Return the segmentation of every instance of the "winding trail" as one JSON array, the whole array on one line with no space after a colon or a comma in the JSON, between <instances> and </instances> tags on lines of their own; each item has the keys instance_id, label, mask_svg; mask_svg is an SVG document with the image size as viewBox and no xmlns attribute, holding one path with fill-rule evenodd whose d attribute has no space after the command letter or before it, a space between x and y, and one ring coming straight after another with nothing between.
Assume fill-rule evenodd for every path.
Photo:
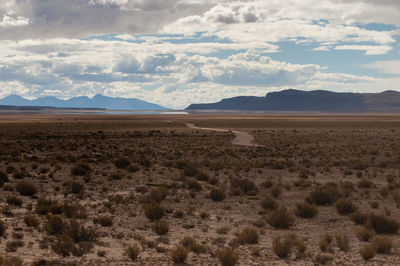
<instances>
[{"instance_id":1,"label":"winding trail","mask_svg":"<svg viewBox=\"0 0 400 266\"><path fill-rule=\"evenodd\" d=\"M197 127L192 123L184 122L184 123L188 128L193 129L207 130L221 132L231 132L235 134L235 138L230 142L234 145L248 146L257 147L261 147L261 145L255 144L253 143L254 139L254 138L250 133L241 131L233 131L224 129L212 128Z\"/></svg>"}]
</instances>

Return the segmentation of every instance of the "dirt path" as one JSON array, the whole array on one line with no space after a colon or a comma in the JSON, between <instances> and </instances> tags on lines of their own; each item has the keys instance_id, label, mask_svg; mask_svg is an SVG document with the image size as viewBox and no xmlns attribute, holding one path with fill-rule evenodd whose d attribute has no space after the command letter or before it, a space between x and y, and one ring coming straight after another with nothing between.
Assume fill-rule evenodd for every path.
<instances>
[{"instance_id":1,"label":"dirt path","mask_svg":"<svg viewBox=\"0 0 400 266\"><path fill-rule=\"evenodd\" d=\"M220 132L231 132L235 134L235 138L232 140L232 144L236 145L247 146L259 147L262 145L255 144L253 143L254 139L254 138L250 133L239 131L233 131L224 129L212 128L208 128L198 127L193 124L194 123L189 123L185 122L184 124L189 128L193 129L208 130Z\"/></svg>"}]
</instances>

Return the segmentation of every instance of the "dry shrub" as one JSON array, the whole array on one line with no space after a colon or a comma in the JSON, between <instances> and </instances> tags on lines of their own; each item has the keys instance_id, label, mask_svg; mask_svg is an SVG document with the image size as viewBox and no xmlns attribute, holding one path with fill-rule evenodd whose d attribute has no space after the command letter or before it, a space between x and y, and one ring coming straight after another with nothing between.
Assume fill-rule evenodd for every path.
<instances>
[{"instance_id":1,"label":"dry shrub","mask_svg":"<svg viewBox=\"0 0 400 266\"><path fill-rule=\"evenodd\" d=\"M89 165L84 163L79 163L71 169L71 174L77 176L81 176L88 175L91 171L91 169Z\"/></svg>"},{"instance_id":2,"label":"dry shrub","mask_svg":"<svg viewBox=\"0 0 400 266\"><path fill-rule=\"evenodd\" d=\"M139 255L141 250L140 249L138 245L134 244L126 247L124 253L128 258L132 260L136 260Z\"/></svg>"},{"instance_id":3,"label":"dry shrub","mask_svg":"<svg viewBox=\"0 0 400 266\"><path fill-rule=\"evenodd\" d=\"M6 200L7 203L11 205L17 206L21 206L23 202L23 200L22 199L15 196L8 196Z\"/></svg>"},{"instance_id":4,"label":"dry shrub","mask_svg":"<svg viewBox=\"0 0 400 266\"><path fill-rule=\"evenodd\" d=\"M283 237L274 238L273 243L273 250L276 255L280 258L287 258L293 250L295 248L296 248L297 256L299 257L303 257L306 250L306 246L302 237L299 237L294 234L289 234L282 238Z\"/></svg>"},{"instance_id":5,"label":"dry shrub","mask_svg":"<svg viewBox=\"0 0 400 266\"><path fill-rule=\"evenodd\" d=\"M362 213L358 211L356 211L350 215L350 219L355 223L361 225L365 224L368 220L369 215L365 213Z\"/></svg>"},{"instance_id":6,"label":"dry shrub","mask_svg":"<svg viewBox=\"0 0 400 266\"><path fill-rule=\"evenodd\" d=\"M206 246L203 245L196 242L196 240L192 238L187 236L188 237L184 237L180 242L180 243L191 251L197 253L205 253L207 249Z\"/></svg>"},{"instance_id":7,"label":"dry shrub","mask_svg":"<svg viewBox=\"0 0 400 266\"><path fill-rule=\"evenodd\" d=\"M235 251L234 249L227 247L217 250L216 255L216 256L221 264L223 266L233 266L237 264L239 260L239 256Z\"/></svg>"},{"instance_id":8,"label":"dry shrub","mask_svg":"<svg viewBox=\"0 0 400 266\"><path fill-rule=\"evenodd\" d=\"M382 215L378 215L371 213L368 220L368 226L369 226L374 229L376 233L381 234L395 234L399 230L400 226L399 222L393 218Z\"/></svg>"},{"instance_id":9,"label":"dry shrub","mask_svg":"<svg viewBox=\"0 0 400 266\"><path fill-rule=\"evenodd\" d=\"M364 260L368 260L374 257L376 253L376 251L374 247L370 244L364 244L359 251L360 255L362 256Z\"/></svg>"},{"instance_id":10,"label":"dry shrub","mask_svg":"<svg viewBox=\"0 0 400 266\"><path fill-rule=\"evenodd\" d=\"M296 204L296 208L295 215L302 218L311 218L315 217L318 213L318 209L313 205L306 202L302 203L300 203Z\"/></svg>"},{"instance_id":11,"label":"dry shrub","mask_svg":"<svg viewBox=\"0 0 400 266\"><path fill-rule=\"evenodd\" d=\"M114 164L117 168L122 169L128 168L131 164L129 160L126 158L121 157L114 161Z\"/></svg>"},{"instance_id":12,"label":"dry shrub","mask_svg":"<svg viewBox=\"0 0 400 266\"><path fill-rule=\"evenodd\" d=\"M99 224L104 227L108 227L112 226L113 222L113 218L110 216L103 215L105 216L100 216L95 218L94 221L95 224Z\"/></svg>"},{"instance_id":13,"label":"dry shrub","mask_svg":"<svg viewBox=\"0 0 400 266\"><path fill-rule=\"evenodd\" d=\"M372 245L375 249L377 253L390 253L391 250L393 246L392 240L389 237L385 236L378 236L374 237L371 243Z\"/></svg>"},{"instance_id":14,"label":"dry shrub","mask_svg":"<svg viewBox=\"0 0 400 266\"><path fill-rule=\"evenodd\" d=\"M357 206L355 206L351 199L345 198L341 198L337 200L334 205L338 213L342 215L345 215L353 213L357 210Z\"/></svg>"},{"instance_id":15,"label":"dry shrub","mask_svg":"<svg viewBox=\"0 0 400 266\"><path fill-rule=\"evenodd\" d=\"M372 239L376 234L374 230L370 228L362 227L357 230L356 235L357 236L359 240L366 242Z\"/></svg>"},{"instance_id":16,"label":"dry shrub","mask_svg":"<svg viewBox=\"0 0 400 266\"><path fill-rule=\"evenodd\" d=\"M26 215L24 218L24 220L25 224L29 227L33 227L37 228L39 226L40 222L38 218L36 216L32 215Z\"/></svg>"},{"instance_id":17,"label":"dry shrub","mask_svg":"<svg viewBox=\"0 0 400 266\"><path fill-rule=\"evenodd\" d=\"M235 193L233 194L238 194L253 195L257 194L258 189L256 185L253 181L248 178L232 178L231 181L231 188L233 192L235 191L239 191L239 193Z\"/></svg>"},{"instance_id":18,"label":"dry shrub","mask_svg":"<svg viewBox=\"0 0 400 266\"><path fill-rule=\"evenodd\" d=\"M5 234L7 227L6 223L4 221L0 220L0 237L4 237L5 235Z\"/></svg>"},{"instance_id":19,"label":"dry shrub","mask_svg":"<svg viewBox=\"0 0 400 266\"><path fill-rule=\"evenodd\" d=\"M188 252L187 248L182 245L176 245L170 252L170 256L174 263L184 263L187 257L189 252Z\"/></svg>"},{"instance_id":20,"label":"dry shrub","mask_svg":"<svg viewBox=\"0 0 400 266\"><path fill-rule=\"evenodd\" d=\"M153 231L159 235L163 235L167 234L169 230L169 226L167 222L163 220L159 220L159 221L154 222L152 226Z\"/></svg>"},{"instance_id":21,"label":"dry shrub","mask_svg":"<svg viewBox=\"0 0 400 266\"><path fill-rule=\"evenodd\" d=\"M35 185L29 182L22 181L24 182L18 182L15 188L17 192L24 196L32 196L36 194L37 193L37 189Z\"/></svg>"},{"instance_id":22,"label":"dry shrub","mask_svg":"<svg viewBox=\"0 0 400 266\"><path fill-rule=\"evenodd\" d=\"M259 234L257 229L249 227L242 229L242 231L238 234L237 239L237 241L241 244L257 244L259 240Z\"/></svg>"},{"instance_id":23,"label":"dry shrub","mask_svg":"<svg viewBox=\"0 0 400 266\"><path fill-rule=\"evenodd\" d=\"M268 216L267 221L272 227L282 229L286 229L290 228L293 224L295 219L294 218L290 211L289 211L285 208L280 208L271 212Z\"/></svg>"},{"instance_id":24,"label":"dry shrub","mask_svg":"<svg viewBox=\"0 0 400 266\"><path fill-rule=\"evenodd\" d=\"M278 204L275 199L267 195L267 197L266 195L262 201L261 200L261 205L263 209L268 210L274 210L278 208Z\"/></svg>"},{"instance_id":25,"label":"dry shrub","mask_svg":"<svg viewBox=\"0 0 400 266\"><path fill-rule=\"evenodd\" d=\"M333 238L331 234L327 232L322 237L319 243L319 248L320 246L321 251L325 252L329 250L332 242Z\"/></svg>"},{"instance_id":26,"label":"dry shrub","mask_svg":"<svg viewBox=\"0 0 400 266\"><path fill-rule=\"evenodd\" d=\"M146 204L143 206L146 217L151 221L155 221L161 219L165 214L164 210L160 205L156 204Z\"/></svg>"},{"instance_id":27,"label":"dry shrub","mask_svg":"<svg viewBox=\"0 0 400 266\"><path fill-rule=\"evenodd\" d=\"M333 184L327 184L323 186L320 186L314 189L307 198L307 202L313 204L311 203L318 205L331 205L340 197L340 193L337 187L337 185Z\"/></svg>"},{"instance_id":28,"label":"dry shrub","mask_svg":"<svg viewBox=\"0 0 400 266\"><path fill-rule=\"evenodd\" d=\"M223 201L225 198L225 190L222 188L213 188L213 190L212 188L209 195L210 197L213 201L219 202Z\"/></svg>"},{"instance_id":29,"label":"dry shrub","mask_svg":"<svg viewBox=\"0 0 400 266\"><path fill-rule=\"evenodd\" d=\"M341 250L346 252L350 250L350 241L347 235L343 234L336 234L335 238L336 240L336 244L339 248Z\"/></svg>"}]
</instances>

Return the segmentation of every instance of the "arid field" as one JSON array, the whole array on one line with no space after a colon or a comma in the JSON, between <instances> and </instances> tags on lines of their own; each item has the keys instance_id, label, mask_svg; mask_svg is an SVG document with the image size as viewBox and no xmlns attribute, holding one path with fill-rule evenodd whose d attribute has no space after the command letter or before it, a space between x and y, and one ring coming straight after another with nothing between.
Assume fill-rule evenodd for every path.
<instances>
[{"instance_id":1,"label":"arid field","mask_svg":"<svg viewBox=\"0 0 400 266\"><path fill-rule=\"evenodd\" d=\"M171 265L175 264L205 265L400 265L400 115L280 115L276 114L218 115L112 115L2 114L0 120L0 265ZM241 136L253 136L253 145L244 145L234 140L236 131L249 133ZM223 129L228 131L207 130L203 128Z\"/></svg>"}]
</instances>

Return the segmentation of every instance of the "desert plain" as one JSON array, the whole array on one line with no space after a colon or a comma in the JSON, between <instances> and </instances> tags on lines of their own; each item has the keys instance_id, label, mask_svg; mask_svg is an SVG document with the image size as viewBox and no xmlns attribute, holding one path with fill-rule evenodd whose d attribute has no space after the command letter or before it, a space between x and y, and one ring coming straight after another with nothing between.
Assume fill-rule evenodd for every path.
<instances>
[{"instance_id":1,"label":"desert plain","mask_svg":"<svg viewBox=\"0 0 400 266\"><path fill-rule=\"evenodd\" d=\"M50 114L1 114L0 120L0 265L283 265L400 265L400 115L348 114L190 114L186 115Z\"/></svg>"}]
</instances>

